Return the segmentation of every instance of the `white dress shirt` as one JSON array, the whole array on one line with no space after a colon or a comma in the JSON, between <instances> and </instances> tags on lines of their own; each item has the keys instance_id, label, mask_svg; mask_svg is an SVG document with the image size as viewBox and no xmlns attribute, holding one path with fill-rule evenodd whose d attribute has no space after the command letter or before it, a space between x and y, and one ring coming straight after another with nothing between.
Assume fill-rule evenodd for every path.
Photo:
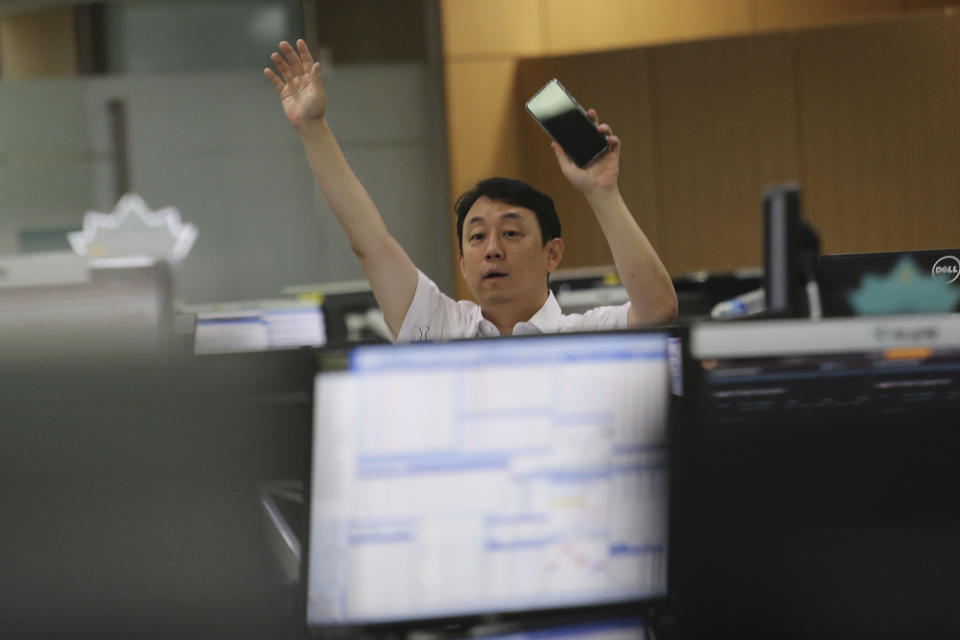
<instances>
[{"instance_id":1,"label":"white dress shirt","mask_svg":"<svg viewBox=\"0 0 960 640\"><path fill-rule=\"evenodd\" d=\"M442 341L465 338L499 336L499 331L493 323L483 317L480 306L470 301L456 301L441 292L435 283L420 271L415 295L395 342ZM629 302L622 305L597 307L582 314L563 314L552 290L543 306L527 321L517 323L512 330L514 335L621 329L627 328L627 317L630 306Z\"/></svg>"}]
</instances>

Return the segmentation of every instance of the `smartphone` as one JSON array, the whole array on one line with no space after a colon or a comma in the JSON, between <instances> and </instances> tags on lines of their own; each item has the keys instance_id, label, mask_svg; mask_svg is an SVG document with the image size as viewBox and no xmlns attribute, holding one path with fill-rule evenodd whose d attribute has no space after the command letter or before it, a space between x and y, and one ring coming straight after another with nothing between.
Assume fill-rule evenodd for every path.
<instances>
[{"instance_id":1,"label":"smartphone","mask_svg":"<svg viewBox=\"0 0 960 640\"><path fill-rule=\"evenodd\" d=\"M531 98L526 103L526 109L531 115L552 138L559 143L570 159L579 167L584 168L606 151L609 147L606 137L598 131L596 126L584 110L570 94L556 79L552 79Z\"/></svg>"}]
</instances>

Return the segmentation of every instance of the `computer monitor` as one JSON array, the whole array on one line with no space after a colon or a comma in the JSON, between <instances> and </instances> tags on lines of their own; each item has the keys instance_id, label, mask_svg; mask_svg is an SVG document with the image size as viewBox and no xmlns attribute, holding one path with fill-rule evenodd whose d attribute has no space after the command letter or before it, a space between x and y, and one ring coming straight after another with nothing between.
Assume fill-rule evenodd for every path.
<instances>
[{"instance_id":1,"label":"computer monitor","mask_svg":"<svg viewBox=\"0 0 960 640\"><path fill-rule=\"evenodd\" d=\"M672 591L681 605L676 615L687 637L956 637L960 631L960 613L954 601L960 590L960 506L955 492L960 483L960 429L960 324L946 315L832 319L814 323L794 320L701 324L691 329L684 412L672 439Z\"/></svg>"},{"instance_id":2,"label":"computer monitor","mask_svg":"<svg viewBox=\"0 0 960 640\"><path fill-rule=\"evenodd\" d=\"M562 268L551 272L549 280L549 287L554 294L564 313L583 313L598 306L611 306L624 304L629 301L629 297L618 276L614 266L607 266Z\"/></svg>"},{"instance_id":3,"label":"computer monitor","mask_svg":"<svg viewBox=\"0 0 960 640\"><path fill-rule=\"evenodd\" d=\"M298 593L282 581L282 567L272 555L257 487L277 479L308 477L314 359L309 349L226 355L133 358L128 354L101 350L53 359L6 361L0 376L0 484L5 515L0 554L0 616L3 638L38 640L81 638L115 639L226 638L241 640L294 637L304 624L295 625L290 610Z\"/></svg>"},{"instance_id":4,"label":"computer monitor","mask_svg":"<svg viewBox=\"0 0 960 640\"><path fill-rule=\"evenodd\" d=\"M194 353L198 355L296 349L302 347L318 347L325 344L324 315L318 303L306 300L280 299L265 299L198 305L182 305L181 316L194 316Z\"/></svg>"},{"instance_id":5,"label":"computer monitor","mask_svg":"<svg viewBox=\"0 0 960 640\"><path fill-rule=\"evenodd\" d=\"M302 300L313 300L322 305L326 345L332 347L341 347L357 343L392 342L392 336L369 284L366 280L292 286L284 288L283 294Z\"/></svg>"},{"instance_id":6,"label":"computer monitor","mask_svg":"<svg viewBox=\"0 0 960 640\"><path fill-rule=\"evenodd\" d=\"M759 290L759 297L763 300L763 268L744 268L728 272L715 272L701 271L684 274L673 278L673 283L678 299L678 323L685 324L710 318L712 312L719 303Z\"/></svg>"},{"instance_id":7,"label":"computer monitor","mask_svg":"<svg viewBox=\"0 0 960 640\"><path fill-rule=\"evenodd\" d=\"M907 313L960 312L960 249L947 250L899 251L893 252L834 254L821 256L819 264L819 283L825 316L885 315Z\"/></svg>"},{"instance_id":8,"label":"computer monitor","mask_svg":"<svg viewBox=\"0 0 960 640\"><path fill-rule=\"evenodd\" d=\"M802 213L800 188L796 183L787 183L765 189L763 196L763 244L764 266L763 280L765 316L774 317L797 317L810 315L818 318L820 313L818 294L809 288L815 285L817 257L819 253L819 240L815 231L804 219Z\"/></svg>"},{"instance_id":9,"label":"computer monitor","mask_svg":"<svg viewBox=\"0 0 960 640\"><path fill-rule=\"evenodd\" d=\"M411 345L355 346L341 362L325 366L316 379L307 612L309 626L415 624L492 614L504 614L659 599L667 595L667 439L671 370L669 355L676 343L667 330L487 339Z\"/></svg>"}]
</instances>

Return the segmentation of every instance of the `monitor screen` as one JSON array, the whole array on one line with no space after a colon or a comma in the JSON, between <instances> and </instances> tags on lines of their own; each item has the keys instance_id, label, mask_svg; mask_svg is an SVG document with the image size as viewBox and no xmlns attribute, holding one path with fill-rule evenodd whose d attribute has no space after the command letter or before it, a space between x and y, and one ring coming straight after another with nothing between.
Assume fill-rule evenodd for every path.
<instances>
[{"instance_id":1,"label":"monitor screen","mask_svg":"<svg viewBox=\"0 0 960 640\"><path fill-rule=\"evenodd\" d=\"M667 332L623 332L480 340L403 346L375 345L352 348L342 370L327 368L316 377L312 494L308 570L308 621L311 626L390 623L605 604L665 596L667 589L667 431L670 371Z\"/></svg>"},{"instance_id":2,"label":"monitor screen","mask_svg":"<svg viewBox=\"0 0 960 640\"><path fill-rule=\"evenodd\" d=\"M702 324L691 329L685 415L672 438L672 542L673 592L684 607L678 614L690 637L896 637L956 636L960 626L954 595L960 591L960 550L955 542L960 532L960 508L954 494L960 483L960 433L956 428L960 405L960 323L946 315L832 319L819 322L783 321Z\"/></svg>"},{"instance_id":3,"label":"monitor screen","mask_svg":"<svg viewBox=\"0 0 960 640\"><path fill-rule=\"evenodd\" d=\"M824 316L882 315L912 313L960 312L960 250L940 250L824 255L820 260L818 276Z\"/></svg>"}]
</instances>

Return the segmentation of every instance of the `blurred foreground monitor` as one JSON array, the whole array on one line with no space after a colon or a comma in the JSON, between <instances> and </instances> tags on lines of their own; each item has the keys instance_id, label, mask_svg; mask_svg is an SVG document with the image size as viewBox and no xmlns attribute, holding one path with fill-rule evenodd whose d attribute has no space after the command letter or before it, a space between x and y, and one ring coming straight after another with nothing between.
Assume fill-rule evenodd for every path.
<instances>
[{"instance_id":1,"label":"blurred foreground monitor","mask_svg":"<svg viewBox=\"0 0 960 640\"><path fill-rule=\"evenodd\" d=\"M960 633L960 611L955 604L960 588L960 506L955 492L960 483L960 431L956 428L960 405L960 325L946 315L832 319L814 322L788 320L701 324L691 328L691 360L685 370L685 402L673 443L672 525L673 577L683 638L864 638L957 637Z\"/></svg>"},{"instance_id":2,"label":"blurred foreground monitor","mask_svg":"<svg viewBox=\"0 0 960 640\"><path fill-rule=\"evenodd\" d=\"M668 593L668 436L672 334L665 330L504 338L397 346L375 345L328 353L316 379L307 618L312 629L377 626L417 628L502 614L546 616L564 610L628 603L636 606L663 601Z\"/></svg>"},{"instance_id":3,"label":"blurred foreground monitor","mask_svg":"<svg viewBox=\"0 0 960 640\"><path fill-rule=\"evenodd\" d=\"M102 356L15 364L0 370L0 484L5 515L0 540L0 635L6 638L290 638L298 627L292 617L294 593L272 554L263 515L260 487L279 478L307 478L314 362L309 350L219 356L134 360Z\"/></svg>"}]
</instances>

